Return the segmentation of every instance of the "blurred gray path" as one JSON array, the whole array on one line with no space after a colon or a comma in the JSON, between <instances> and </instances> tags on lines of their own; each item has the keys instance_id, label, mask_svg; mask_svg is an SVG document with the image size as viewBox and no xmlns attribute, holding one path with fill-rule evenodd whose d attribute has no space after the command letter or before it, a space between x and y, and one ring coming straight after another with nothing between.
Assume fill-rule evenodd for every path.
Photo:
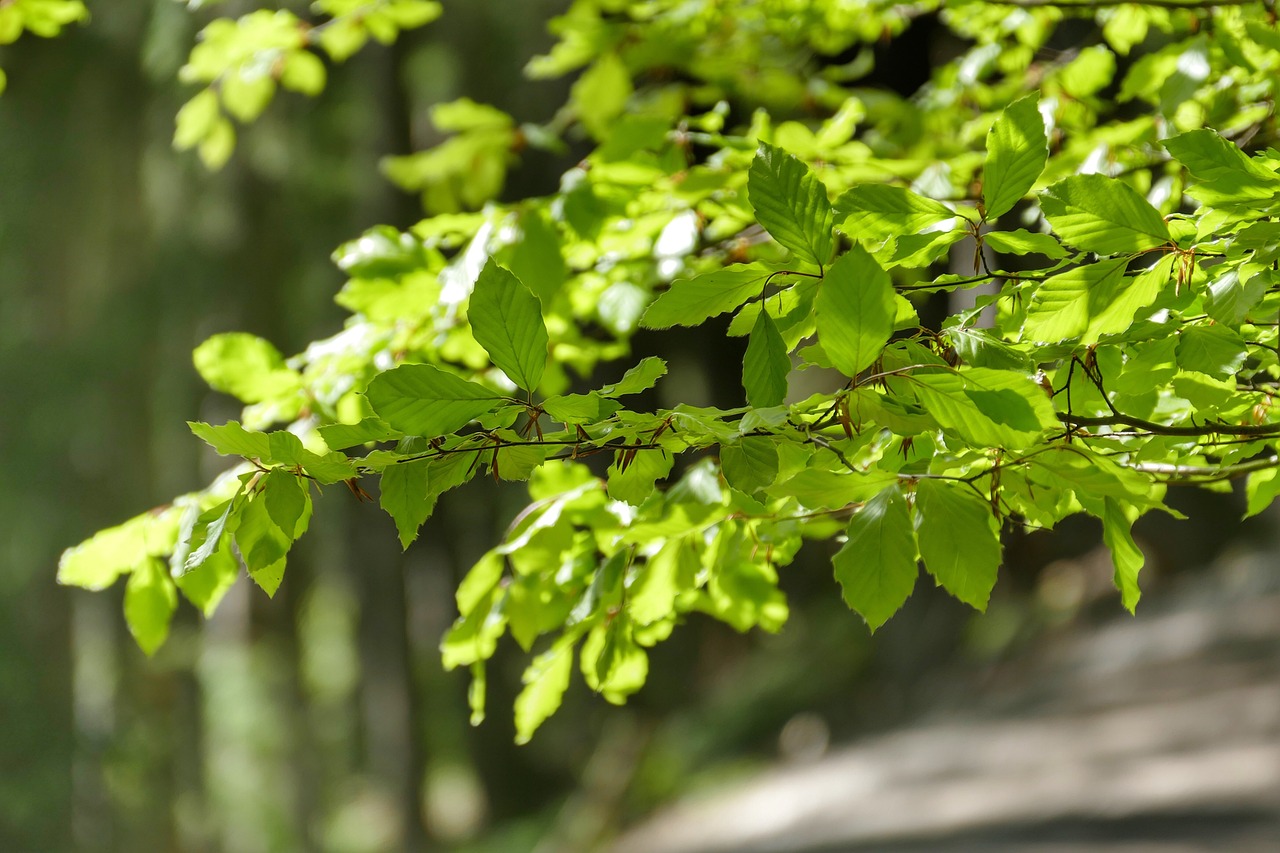
<instances>
[{"instance_id":1,"label":"blurred gray path","mask_svg":"<svg viewBox=\"0 0 1280 853\"><path fill-rule=\"evenodd\" d=\"M1210 575L1188 579L1144 602L1136 619L1123 614L1091 628L1072 628L973 687L971 707L949 709L945 716L837 749L809 764L778 767L732 787L685 800L632 830L610 849L615 853L755 853L864 851L1159 851L1230 851L1280 853L1280 557L1253 555L1232 560Z\"/></svg>"}]
</instances>

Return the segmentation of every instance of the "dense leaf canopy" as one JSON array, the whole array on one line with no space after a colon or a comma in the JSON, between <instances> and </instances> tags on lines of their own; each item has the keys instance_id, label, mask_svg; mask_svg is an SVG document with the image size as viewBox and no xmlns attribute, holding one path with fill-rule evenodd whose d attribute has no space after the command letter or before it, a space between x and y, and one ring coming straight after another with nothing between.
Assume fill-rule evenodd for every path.
<instances>
[{"instance_id":1,"label":"dense leaf canopy","mask_svg":"<svg viewBox=\"0 0 1280 853\"><path fill-rule=\"evenodd\" d=\"M522 125L495 108L465 100L436 106L431 118L448 139L433 149L384 161L388 178L421 196L430 216L406 231L382 225L338 248L333 259L350 279L336 299L352 314L341 331L287 359L269 342L244 334L220 334L197 349L194 364L211 386L246 404L239 422L190 425L197 436L240 463L207 487L101 533L63 555L59 581L98 590L128 576L124 616L148 653L162 644L180 593L208 614L243 570L270 595L320 493L377 491L407 548L442 494L476 476L527 482L531 502L457 589L458 620L441 645L446 666L472 668L474 719L484 716L484 666L506 634L532 656L514 712L522 741L557 708L576 665L589 687L618 703L645 684L650 649L696 611L741 630L783 628L789 609L776 580L806 539L827 541L845 601L875 631L903 605L924 571L959 600L983 610L996 582L1004 527L1047 528L1076 513L1100 520L1124 606L1137 606L1142 558L1130 532L1136 517L1165 507L1169 483L1218 488L1246 476L1250 513L1260 512L1280 490L1280 417L1271 406L1280 378L1280 166L1274 110L1280 37L1271 3L813 0L578 0L552 25L558 43L526 66L533 78L577 75L564 108L542 125ZM369 38L385 43L441 13L430 0L319 0L313 20L266 9L208 25L181 76L200 88L177 116L176 142L216 168L233 155L237 124L252 122L281 88L310 95ZM724 314L745 344L740 407L716 410L692 401L657 412L634 402L668 372L661 358L644 358L609 386L592 379L597 364L626 359L636 330L701 325ZM951 55L918 91L902 95L873 84L878 43L923 25L937 27ZM530 146L555 152L586 144L590 153L564 174L554 195L500 202L506 174ZM0 5L0 44L27 30L46 36L84 15L79 2L20 0Z\"/></svg>"}]
</instances>

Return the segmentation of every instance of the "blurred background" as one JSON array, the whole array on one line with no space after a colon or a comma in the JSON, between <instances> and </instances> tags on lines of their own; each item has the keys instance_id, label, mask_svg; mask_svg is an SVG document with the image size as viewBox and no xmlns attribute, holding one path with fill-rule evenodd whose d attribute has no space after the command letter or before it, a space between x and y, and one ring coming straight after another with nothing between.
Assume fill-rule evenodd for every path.
<instances>
[{"instance_id":1,"label":"blurred background","mask_svg":"<svg viewBox=\"0 0 1280 853\"><path fill-rule=\"evenodd\" d=\"M1084 522L1036 537L1012 536L991 611L982 618L922 582L907 608L873 639L843 604L829 569L830 547L813 544L783 576L793 618L780 636L744 636L697 618L656 650L649 685L624 708L613 708L578 684L528 747L514 747L510 711L525 659L506 647L489 672L490 720L473 729L466 718L466 674L442 672L437 643L453 617L454 584L522 505L525 493L481 482L449 495L412 549L400 555L391 521L374 506L329 492L274 601L242 581L207 623L184 602L169 642L150 660L133 645L120 614L122 587L98 595L55 585L58 552L96 531L205 483L222 467L186 430L185 421L235 418L237 404L202 387L189 353L213 332L249 330L291 353L339 329L345 314L331 301L344 278L327 260L332 249L378 222L405 228L422 216L419 202L379 176L378 158L433 145L427 107L464 95L532 121L546 120L563 101L568 82L523 82L522 64L551 43L544 26L565 0L451 2L441 21L389 48L370 47L335 71L321 98L279 97L218 175L170 149L174 113L189 94L174 79L204 18L171 0L131 0L51 43L28 37L0 53L10 81L0 112L0 851L458 851L692 850L1017 849L1033 840L1067 849L1269 849L1280 836L1280 588L1273 513L1239 525L1242 504L1234 495L1180 497L1192 522L1153 519L1137 531L1149 556L1139 616L1124 617L1095 528ZM706 388L736 388L741 351L680 335L635 343L672 360L672 372L704 372ZM551 191L567 163L529 161L508 180L509 198ZM906 40L897 61L919 75L919 45Z\"/></svg>"}]
</instances>

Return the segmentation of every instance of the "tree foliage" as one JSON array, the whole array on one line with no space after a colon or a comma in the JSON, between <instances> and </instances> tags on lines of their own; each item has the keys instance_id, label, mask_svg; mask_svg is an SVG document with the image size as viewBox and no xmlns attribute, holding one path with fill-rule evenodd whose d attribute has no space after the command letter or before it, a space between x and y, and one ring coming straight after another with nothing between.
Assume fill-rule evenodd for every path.
<instances>
[{"instance_id":1,"label":"tree foliage","mask_svg":"<svg viewBox=\"0 0 1280 853\"><path fill-rule=\"evenodd\" d=\"M810 0L577 0L552 25L557 44L526 67L537 79L577 74L565 107L543 125L522 125L495 108L465 100L436 106L431 118L450 137L433 149L385 161L388 178L421 196L430 216L406 230L380 225L337 249L333 259L349 278L336 300L352 314L341 331L290 357L250 334L219 334L196 349L195 366L209 384L246 404L239 421L190 429L236 465L208 487L98 534L62 556L60 582L100 590L127 575L125 618L144 651L161 645L179 593L208 614L242 571L271 595L321 493L377 491L406 549L442 494L477 476L527 482L531 502L457 588L458 619L441 644L445 666L471 668L473 719L484 717L484 665L507 634L531 656L514 714L523 741L556 709L574 671L609 701L622 702L645 683L650 649L696 611L741 630L781 630L789 610L776 581L806 539L827 542L844 599L875 631L903 605L924 571L956 598L982 611L997 580L1002 527L1048 528L1077 513L1100 520L1124 607L1137 606L1142 558L1129 529L1138 515L1163 510L1169 483L1221 489L1246 476L1250 513L1260 512L1278 492L1280 416L1271 409L1280 374L1280 163L1273 110L1280 40L1271 3ZM313 21L270 10L209 23L181 76L202 87L178 114L175 141L216 167L232 155L236 122L252 122L280 88L314 95L333 62L437 17L440 4L420 0L320 0ZM661 358L643 358L611 385L592 380L598 364L626 359L635 330L701 325L724 314L744 344L741 406L725 410L685 403L655 412L634 402L668 372ZM870 84L878 42L932 20L955 51L917 92L902 96ZM556 151L586 141L591 148L551 195L499 203L505 175L529 145ZM0 42L21 26L45 36L83 12L77 3L21 1L0 6ZM942 322L922 322L923 307L949 304Z\"/></svg>"}]
</instances>

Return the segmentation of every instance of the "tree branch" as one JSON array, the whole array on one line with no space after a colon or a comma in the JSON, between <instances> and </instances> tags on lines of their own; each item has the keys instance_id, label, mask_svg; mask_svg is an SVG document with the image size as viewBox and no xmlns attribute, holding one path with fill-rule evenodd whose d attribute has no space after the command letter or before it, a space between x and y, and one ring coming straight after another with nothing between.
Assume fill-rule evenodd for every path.
<instances>
[{"instance_id":1,"label":"tree branch","mask_svg":"<svg viewBox=\"0 0 1280 853\"><path fill-rule=\"evenodd\" d=\"M988 5L1028 8L1082 9L1087 10L1132 5L1171 9L1205 10L1220 7L1228 7L1261 4L1260 0L1193 0L1189 3L1182 0L1095 0L1083 2L1072 2L1072 0L985 0Z\"/></svg>"},{"instance_id":2,"label":"tree branch","mask_svg":"<svg viewBox=\"0 0 1280 853\"><path fill-rule=\"evenodd\" d=\"M1222 435L1249 436L1259 438L1280 436L1280 424L1252 425L1236 425L1220 423L1213 423L1200 426L1172 426L1144 420L1121 414L1098 417L1089 417L1060 412L1056 414L1060 421L1070 426L1107 426L1122 425L1144 430L1150 433L1169 436L1207 436Z\"/></svg>"}]
</instances>

